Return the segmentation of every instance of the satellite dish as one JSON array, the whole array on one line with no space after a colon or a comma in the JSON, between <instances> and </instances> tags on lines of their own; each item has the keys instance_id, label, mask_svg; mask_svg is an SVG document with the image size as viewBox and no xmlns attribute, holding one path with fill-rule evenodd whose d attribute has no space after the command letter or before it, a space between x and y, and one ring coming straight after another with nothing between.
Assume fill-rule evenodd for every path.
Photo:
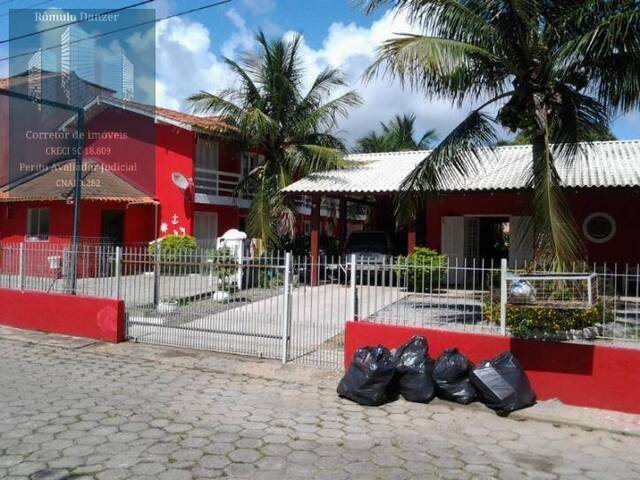
<instances>
[{"instance_id":1,"label":"satellite dish","mask_svg":"<svg viewBox=\"0 0 640 480\"><path fill-rule=\"evenodd\" d=\"M173 172L171 175L172 182L181 190L185 191L189 186L189 182L186 177L182 174L178 172Z\"/></svg>"}]
</instances>

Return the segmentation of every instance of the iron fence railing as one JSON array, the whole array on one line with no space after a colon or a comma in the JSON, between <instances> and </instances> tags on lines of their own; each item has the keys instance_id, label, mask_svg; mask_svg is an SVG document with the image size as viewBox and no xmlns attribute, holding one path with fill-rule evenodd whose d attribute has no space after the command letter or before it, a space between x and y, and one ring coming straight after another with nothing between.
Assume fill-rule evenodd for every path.
<instances>
[{"instance_id":1,"label":"iron fence railing","mask_svg":"<svg viewBox=\"0 0 640 480\"><path fill-rule=\"evenodd\" d=\"M202 247L186 254L157 250L157 246L122 247L83 243L75 256L68 246L42 242L0 245L0 287L118 298L124 300L127 317L127 337L132 340L251 355L317 365L336 366L342 365L344 321L358 320L401 325L520 336L555 340L640 342L640 267L631 265L581 265L559 274L541 265L525 264L508 266L507 261L457 260L435 257L420 261L399 257L322 257L311 263L310 257L277 252L239 261L226 250ZM77 261L76 282L70 281L70 262ZM540 330L544 323L558 326L552 332Z\"/></svg>"}]
</instances>

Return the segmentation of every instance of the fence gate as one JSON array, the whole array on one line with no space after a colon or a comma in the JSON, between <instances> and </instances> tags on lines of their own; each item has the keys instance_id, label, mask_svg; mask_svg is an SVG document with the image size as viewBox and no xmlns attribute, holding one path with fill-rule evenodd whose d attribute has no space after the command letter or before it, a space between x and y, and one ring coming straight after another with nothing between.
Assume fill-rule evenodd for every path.
<instances>
[{"instance_id":1,"label":"fence gate","mask_svg":"<svg viewBox=\"0 0 640 480\"><path fill-rule=\"evenodd\" d=\"M294 257L289 253L245 259L239 265L234 259L204 250L188 255L151 254L145 249L127 249L121 255L120 263L119 294L125 301L127 316L127 338L134 341L248 355L320 366L337 367L342 363L344 322L354 316L353 286L349 284L348 266L345 262L326 258L312 264L307 257Z\"/></svg>"},{"instance_id":2,"label":"fence gate","mask_svg":"<svg viewBox=\"0 0 640 480\"><path fill-rule=\"evenodd\" d=\"M128 250L122 256L121 296L125 300L127 316L127 338L135 341L281 359L286 352L289 316L290 280L290 257L285 255L245 260L240 267L231 256L222 255L213 250L200 250L190 255L171 255L165 252L152 256L145 250L136 251Z\"/></svg>"}]
</instances>

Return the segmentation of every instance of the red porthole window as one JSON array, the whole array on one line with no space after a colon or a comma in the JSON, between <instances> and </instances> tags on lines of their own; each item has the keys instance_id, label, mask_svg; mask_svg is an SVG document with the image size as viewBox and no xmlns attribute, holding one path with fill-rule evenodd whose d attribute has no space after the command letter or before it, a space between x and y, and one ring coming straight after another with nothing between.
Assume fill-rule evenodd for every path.
<instances>
[{"instance_id":1,"label":"red porthole window","mask_svg":"<svg viewBox=\"0 0 640 480\"><path fill-rule=\"evenodd\" d=\"M604 243L612 239L616 232L616 223L613 217L607 213L597 212L586 217L583 223L583 231L588 240L594 243Z\"/></svg>"}]
</instances>

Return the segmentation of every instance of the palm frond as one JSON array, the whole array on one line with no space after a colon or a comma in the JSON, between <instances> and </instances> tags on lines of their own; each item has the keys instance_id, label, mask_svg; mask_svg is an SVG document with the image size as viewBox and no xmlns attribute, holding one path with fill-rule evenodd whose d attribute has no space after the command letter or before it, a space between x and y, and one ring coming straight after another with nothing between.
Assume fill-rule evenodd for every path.
<instances>
[{"instance_id":1,"label":"palm frond","mask_svg":"<svg viewBox=\"0 0 640 480\"><path fill-rule=\"evenodd\" d=\"M312 131L323 130L333 130L336 126L338 119L346 117L352 108L362 104L362 98L354 91L349 91L323 104L317 105L313 108L301 108L297 115L290 119L287 132L295 136Z\"/></svg>"},{"instance_id":2,"label":"palm frond","mask_svg":"<svg viewBox=\"0 0 640 480\"><path fill-rule=\"evenodd\" d=\"M204 113L218 115L237 125L244 114L244 109L226 98L229 92L224 91L217 95L202 91L187 98L187 102L191 105L192 110L196 113Z\"/></svg>"},{"instance_id":3,"label":"palm frond","mask_svg":"<svg viewBox=\"0 0 640 480\"><path fill-rule=\"evenodd\" d=\"M583 245L580 239L573 216L562 190L562 184L554 163L551 149L547 137L543 136L541 140L534 142L531 176L528 183L533 192L532 208L536 235L536 254L539 260L552 262L556 270L564 270L581 257L583 250Z\"/></svg>"},{"instance_id":4,"label":"palm frond","mask_svg":"<svg viewBox=\"0 0 640 480\"><path fill-rule=\"evenodd\" d=\"M223 60L232 73L238 76L241 82L241 86L239 90L243 92L245 105L253 105L262 97L259 89L251 75L250 70L248 70L246 64L244 68L236 62L226 57Z\"/></svg>"},{"instance_id":5,"label":"palm frond","mask_svg":"<svg viewBox=\"0 0 640 480\"><path fill-rule=\"evenodd\" d=\"M503 67L501 59L488 50L466 43L445 38L408 34L403 34L386 41L379 47L375 62L366 70L364 79L368 81L377 75L389 76L398 79L402 85L428 92L433 96L448 97L461 102L468 93L485 89L498 94L504 89L504 82L499 75L487 75L487 72L500 71Z\"/></svg>"},{"instance_id":6,"label":"palm frond","mask_svg":"<svg viewBox=\"0 0 640 480\"><path fill-rule=\"evenodd\" d=\"M479 110L475 110L451 132L434 149L409 175L402 183L396 199L396 214L400 223L406 223L423 207L428 196L437 194L446 186L462 181L467 174L475 170L483 152L492 151L490 146L494 144L497 138L493 125L493 119Z\"/></svg>"},{"instance_id":7,"label":"palm frond","mask_svg":"<svg viewBox=\"0 0 640 480\"><path fill-rule=\"evenodd\" d=\"M312 144L298 144L290 149L289 154L291 157L291 166L294 172L300 175L304 175L316 172L342 168L346 166L342 152L334 148Z\"/></svg>"},{"instance_id":8,"label":"palm frond","mask_svg":"<svg viewBox=\"0 0 640 480\"><path fill-rule=\"evenodd\" d=\"M417 147L422 150L430 148L432 144L438 140L438 135L435 129L430 129L425 132L422 136L417 143Z\"/></svg>"},{"instance_id":9,"label":"palm frond","mask_svg":"<svg viewBox=\"0 0 640 480\"><path fill-rule=\"evenodd\" d=\"M277 135L279 125L267 114L258 108L250 108L241 119L240 124L242 131L246 132L249 139L254 139L254 142L266 137Z\"/></svg>"},{"instance_id":10,"label":"palm frond","mask_svg":"<svg viewBox=\"0 0 640 480\"><path fill-rule=\"evenodd\" d=\"M370 13L386 5L393 5L396 12L405 14L411 23L421 27L424 32L433 35L478 45L491 45L495 48L499 46L500 36L492 22L493 16L485 14L487 11L496 10L501 2L490 0L475 1L453 0L425 0L421 1L409 0L361 0L358 2L365 7L365 12Z\"/></svg>"},{"instance_id":11,"label":"palm frond","mask_svg":"<svg viewBox=\"0 0 640 480\"><path fill-rule=\"evenodd\" d=\"M558 94L561 100L561 106L551 115L550 126L550 138L554 146L553 154L556 161L563 161L569 169L579 149L584 148L593 140L606 138L610 135L609 128L609 113L605 106L592 97L582 94L565 85L558 85Z\"/></svg>"}]
</instances>

